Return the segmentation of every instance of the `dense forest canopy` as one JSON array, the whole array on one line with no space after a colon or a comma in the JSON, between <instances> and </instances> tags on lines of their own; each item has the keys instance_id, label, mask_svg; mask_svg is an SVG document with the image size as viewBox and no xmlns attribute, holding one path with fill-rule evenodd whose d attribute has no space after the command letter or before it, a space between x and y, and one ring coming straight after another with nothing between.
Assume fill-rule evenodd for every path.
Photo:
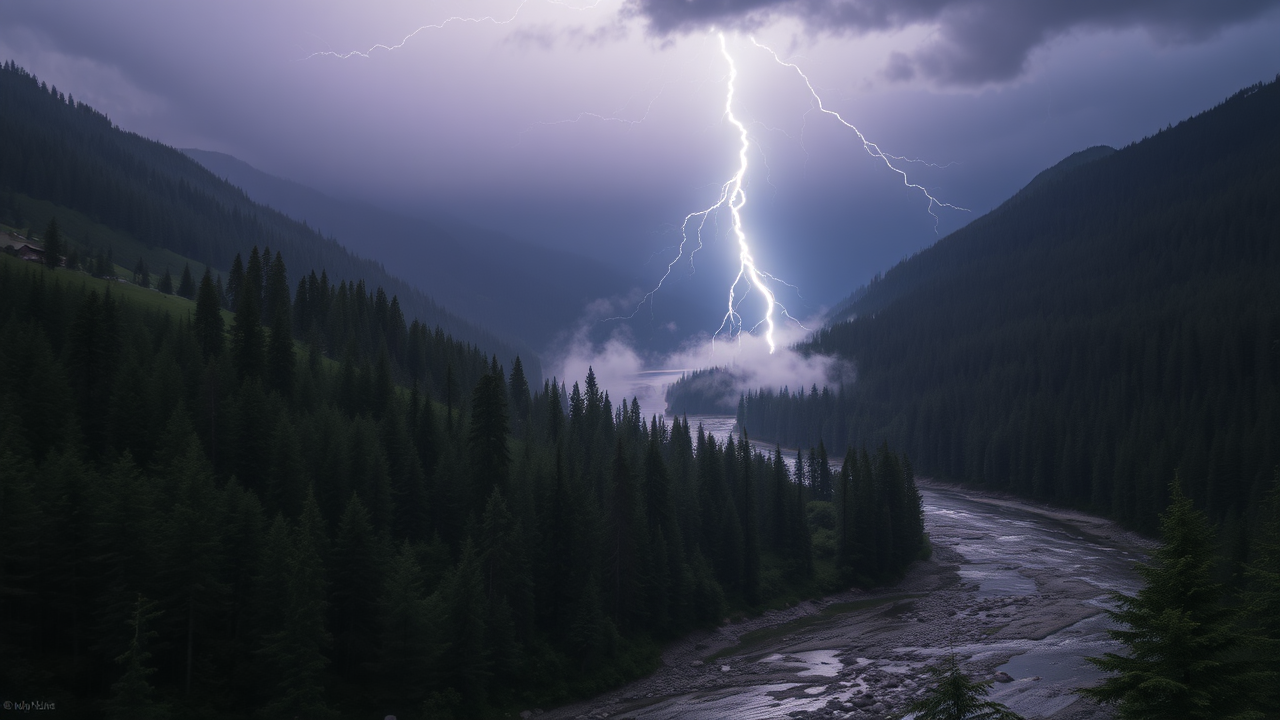
<instances>
[{"instance_id":1,"label":"dense forest canopy","mask_svg":"<svg viewBox=\"0 0 1280 720\"><path fill-rule=\"evenodd\" d=\"M652 667L657 642L738 611L838 587L891 580L926 549L910 465L883 447L874 455L851 455L834 492L791 473L779 454L764 455L740 438L717 439L681 420L644 419L635 400L615 406L591 373L567 392L554 379L531 389L518 359L509 372L472 347L404 323L382 293L326 285L291 296L285 283L266 327L261 302L272 295L256 247L231 298L236 311L228 328L210 275L203 276L195 303L171 297L169 307L121 299L120 284L0 256L0 375L12 379L0 386L0 683L70 698L75 714L138 717L119 708L177 709L234 718L252 714L319 717L333 710L479 716L515 702L550 702L614 683ZM353 326L331 317L362 306L371 316L337 362L294 338ZM278 254L267 277L285 269Z\"/></svg>"},{"instance_id":2,"label":"dense forest canopy","mask_svg":"<svg viewBox=\"0 0 1280 720\"><path fill-rule=\"evenodd\" d=\"M751 391L740 402L737 420L754 436L798 448L824 443L832 452L886 441L910 454L920 472L1102 511L1142 529L1153 530L1175 470L1180 470L1189 495L1217 523L1231 525L1227 545L1242 553L1244 532L1280 461L1280 178L1280 81L1245 89L1219 106L1116 152L1097 148L1072 156L997 209L895 267L856 296L840 318L801 347L803 352L839 355L856 363L857 382L842 387Z\"/></svg>"}]
</instances>

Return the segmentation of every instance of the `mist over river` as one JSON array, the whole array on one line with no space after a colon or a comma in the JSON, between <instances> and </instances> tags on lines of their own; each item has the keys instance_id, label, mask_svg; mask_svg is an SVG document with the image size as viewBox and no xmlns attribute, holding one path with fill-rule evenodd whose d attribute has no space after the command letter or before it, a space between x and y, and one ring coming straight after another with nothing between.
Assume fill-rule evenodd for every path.
<instances>
[{"instance_id":1,"label":"mist over river","mask_svg":"<svg viewBox=\"0 0 1280 720\"><path fill-rule=\"evenodd\" d=\"M1123 649L1105 635L1112 623L1104 613L1111 592L1135 593L1140 584L1132 566L1145 558L1152 544L1103 519L920 479L926 527L935 552L930 560L916 563L900 584L868 591L852 590L692 635L668 647L654 675L593 699L544 713L543 718L631 718L650 720L741 718L886 718L899 715L924 689L925 667L954 651L971 677L997 679L990 696L1026 717L1065 720L1112 717L1110 710L1075 696L1073 689L1096 682L1102 676L1083 659ZM732 425L732 417L689 417L722 440Z\"/></svg>"}]
</instances>

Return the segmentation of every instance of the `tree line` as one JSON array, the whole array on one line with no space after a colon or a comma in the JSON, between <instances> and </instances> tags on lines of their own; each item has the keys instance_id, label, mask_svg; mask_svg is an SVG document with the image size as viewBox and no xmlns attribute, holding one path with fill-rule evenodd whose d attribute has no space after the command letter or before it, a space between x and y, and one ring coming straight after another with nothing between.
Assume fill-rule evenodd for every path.
<instances>
[{"instance_id":1,"label":"tree line","mask_svg":"<svg viewBox=\"0 0 1280 720\"><path fill-rule=\"evenodd\" d=\"M591 374L567 388L554 379L531 388L518 357L509 370L471 346L404 320L393 295L349 283L335 287L308 273L291 293L282 254L253 251L219 292L210 273L201 277L188 315L122 300L110 282L0 256L0 446L0 682L66 700L58 706L80 716L326 717L354 711L412 717L484 716L519 703L552 703L609 686L652 669L661 642L733 614L856 583L893 579L925 546L910 465L884 448L847 463L828 503L776 453L763 454L742 438L715 438L682 419L643 418L636 400L615 404ZM838 540L830 554L815 553L810 518L816 512ZM236 307L227 324L223 303Z\"/></svg>"}]
</instances>

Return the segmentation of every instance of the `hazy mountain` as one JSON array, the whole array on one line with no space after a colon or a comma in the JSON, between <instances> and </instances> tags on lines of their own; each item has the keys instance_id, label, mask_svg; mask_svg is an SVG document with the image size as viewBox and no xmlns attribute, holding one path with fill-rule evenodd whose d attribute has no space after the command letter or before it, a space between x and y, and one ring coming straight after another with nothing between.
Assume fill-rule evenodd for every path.
<instances>
[{"instance_id":1,"label":"hazy mountain","mask_svg":"<svg viewBox=\"0 0 1280 720\"><path fill-rule=\"evenodd\" d=\"M613 269L582 256L523 243L491 231L410 217L352 200L331 197L306 186L262 172L231 155L195 149L182 151L253 198L336 239L350 250L378 260L432 296L469 319L508 337L514 337L542 349L559 333L570 329L588 303L598 298L627 293L637 282Z\"/></svg>"}]
</instances>

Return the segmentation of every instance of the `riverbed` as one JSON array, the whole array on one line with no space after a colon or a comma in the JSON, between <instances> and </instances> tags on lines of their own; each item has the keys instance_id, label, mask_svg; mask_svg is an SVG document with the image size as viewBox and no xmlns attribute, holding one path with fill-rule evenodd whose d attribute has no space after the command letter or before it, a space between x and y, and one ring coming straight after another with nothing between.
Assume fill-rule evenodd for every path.
<instances>
[{"instance_id":1,"label":"riverbed","mask_svg":"<svg viewBox=\"0 0 1280 720\"><path fill-rule=\"evenodd\" d=\"M869 591L852 590L695 634L667 648L660 668L651 676L596 698L540 714L545 718L633 718L640 720L739 718L895 718L925 689L927 667L954 653L969 676L995 680L991 695L1028 719L1078 720L1113 717L1109 709L1080 698L1073 691L1102 677L1084 658L1123 649L1105 633L1113 625L1105 613L1112 592L1134 593L1140 585L1133 568L1151 549L1151 544L1104 519L921 480L926 525L934 550L931 560L916 563L901 583Z\"/></svg>"}]
</instances>

